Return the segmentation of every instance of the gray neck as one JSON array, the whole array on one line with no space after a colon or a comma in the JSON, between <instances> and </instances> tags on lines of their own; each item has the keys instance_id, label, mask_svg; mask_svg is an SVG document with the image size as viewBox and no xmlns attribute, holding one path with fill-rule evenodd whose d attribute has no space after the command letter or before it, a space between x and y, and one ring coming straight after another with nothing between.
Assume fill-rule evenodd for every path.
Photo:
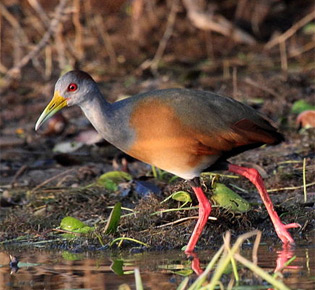
<instances>
[{"instance_id":1,"label":"gray neck","mask_svg":"<svg viewBox=\"0 0 315 290\"><path fill-rule=\"evenodd\" d=\"M124 113L119 112L123 109L123 105L118 103L109 104L100 93L95 95L87 102L83 102L80 106L87 118L91 123L96 130L105 140L114 145L123 151L126 151L132 141L132 133L130 132L126 110L124 109Z\"/></svg>"}]
</instances>

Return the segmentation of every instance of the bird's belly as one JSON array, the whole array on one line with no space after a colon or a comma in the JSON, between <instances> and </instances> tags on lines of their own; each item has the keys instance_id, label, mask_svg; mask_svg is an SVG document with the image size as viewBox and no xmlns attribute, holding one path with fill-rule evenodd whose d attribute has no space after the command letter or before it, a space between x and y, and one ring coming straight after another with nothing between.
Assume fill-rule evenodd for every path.
<instances>
[{"instance_id":1,"label":"bird's belly","mask_svg":"<svg viewBox=\"0 0 315 290\"><path fill-rule=\"evenodd\" d=\"M138 142L136 146L127 151L128 154L142 161L174 174L185 179L190 179L200 175L200 172L204 169L212 165L219 157L219 155L199 155L194 148L193 144L189 144L188 140L179 140L175 138L172 141L172 138L167 140L159 138L157 139Z\"/></svg>"}]
</instances>

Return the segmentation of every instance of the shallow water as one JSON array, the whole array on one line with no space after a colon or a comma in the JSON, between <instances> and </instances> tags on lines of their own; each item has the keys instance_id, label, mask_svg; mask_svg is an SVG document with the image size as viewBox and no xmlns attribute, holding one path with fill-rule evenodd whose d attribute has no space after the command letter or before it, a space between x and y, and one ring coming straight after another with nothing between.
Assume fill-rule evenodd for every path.
<instances>
[{"instance_id":1,"label":"shallow water","mask_svg":"<svg viewBox=\"0 0 315 290\"><path fill-rule=\"evenodd\" d=\"M183 269L190 270L191 261L180 251L158 252L147 252L138 254L99 252L70 253L63 251L51 251L18 249L10 250L0 251L0 289L117 289L120 285L125 283L129 285L131 289L135 289L135 279L133 270L139 267L144 289L175 289L185 277L174 273ZM280 261L294 255L296 259L290 264L291 266L283 270L283 282L292 289L315 289L315 242L311 245L299 245L292 251L281 251L281 246L260 245L258 253L258 265L268 272L272 272ZM245 269L240 269L241 286L249 285L249 288L239 287L234 289L268 289L268 284ZM198 252L202 267L206 266L216 251L210 250ZM18 268L9 266L9 254L18 257ZM251 247L245 247L241 252L242 256L251 259L252 251ZM226 284L230 279L231 275L227 274L224 281ZM198 277L191 273L191 283Z\"/></svg>"}]
</instances>

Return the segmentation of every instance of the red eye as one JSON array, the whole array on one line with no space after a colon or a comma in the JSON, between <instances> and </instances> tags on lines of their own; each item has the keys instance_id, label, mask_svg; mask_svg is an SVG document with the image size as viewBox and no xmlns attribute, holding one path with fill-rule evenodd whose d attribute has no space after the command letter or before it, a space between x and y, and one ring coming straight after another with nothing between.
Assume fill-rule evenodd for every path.
<instances>
[{"instance_id":1,"label":"red eye","mask_svg":"<svg viewBox=\"0 0 315 290\"><path fill-rule=\"evenodd\" d=\"M70 92L73 92L77 90L77 84L73 83L71 83L68 87L68 89L66 89Z\"/></svg>"}]
</instances>

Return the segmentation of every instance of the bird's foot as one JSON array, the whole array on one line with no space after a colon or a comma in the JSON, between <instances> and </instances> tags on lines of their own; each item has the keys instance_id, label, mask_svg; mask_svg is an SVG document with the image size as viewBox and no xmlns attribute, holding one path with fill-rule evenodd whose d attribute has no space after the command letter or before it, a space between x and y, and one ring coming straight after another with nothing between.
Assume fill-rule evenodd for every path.
<instances>
[{"instance_id":1,"label":"bird's foot","mask_svg":"<svg viewBox=\"0 0 315 290\"><path fill-rule=\"evenodd\" d=\"M294 244L294 241L291 235L288 231L287 229L293 228L297 228L301 227L301 225L297 223L284 224L280 222L279 223L275 225L275 229L278 236L284 244Z\"/></svg>"},{"instance_id":2,"label":"bird's foot","mask_svg":"<svg viewBox=\"0 0 315 290\"><path fill-rule=\"evenodd\" d=\"M192 269L198 276L202 274L203 272L203 270L200 265L200 261L198 255L194 252L189 251L185 250L185 254L187 255L187 258L191 260L191 267Z\"/></svg>"}]
</instances>

